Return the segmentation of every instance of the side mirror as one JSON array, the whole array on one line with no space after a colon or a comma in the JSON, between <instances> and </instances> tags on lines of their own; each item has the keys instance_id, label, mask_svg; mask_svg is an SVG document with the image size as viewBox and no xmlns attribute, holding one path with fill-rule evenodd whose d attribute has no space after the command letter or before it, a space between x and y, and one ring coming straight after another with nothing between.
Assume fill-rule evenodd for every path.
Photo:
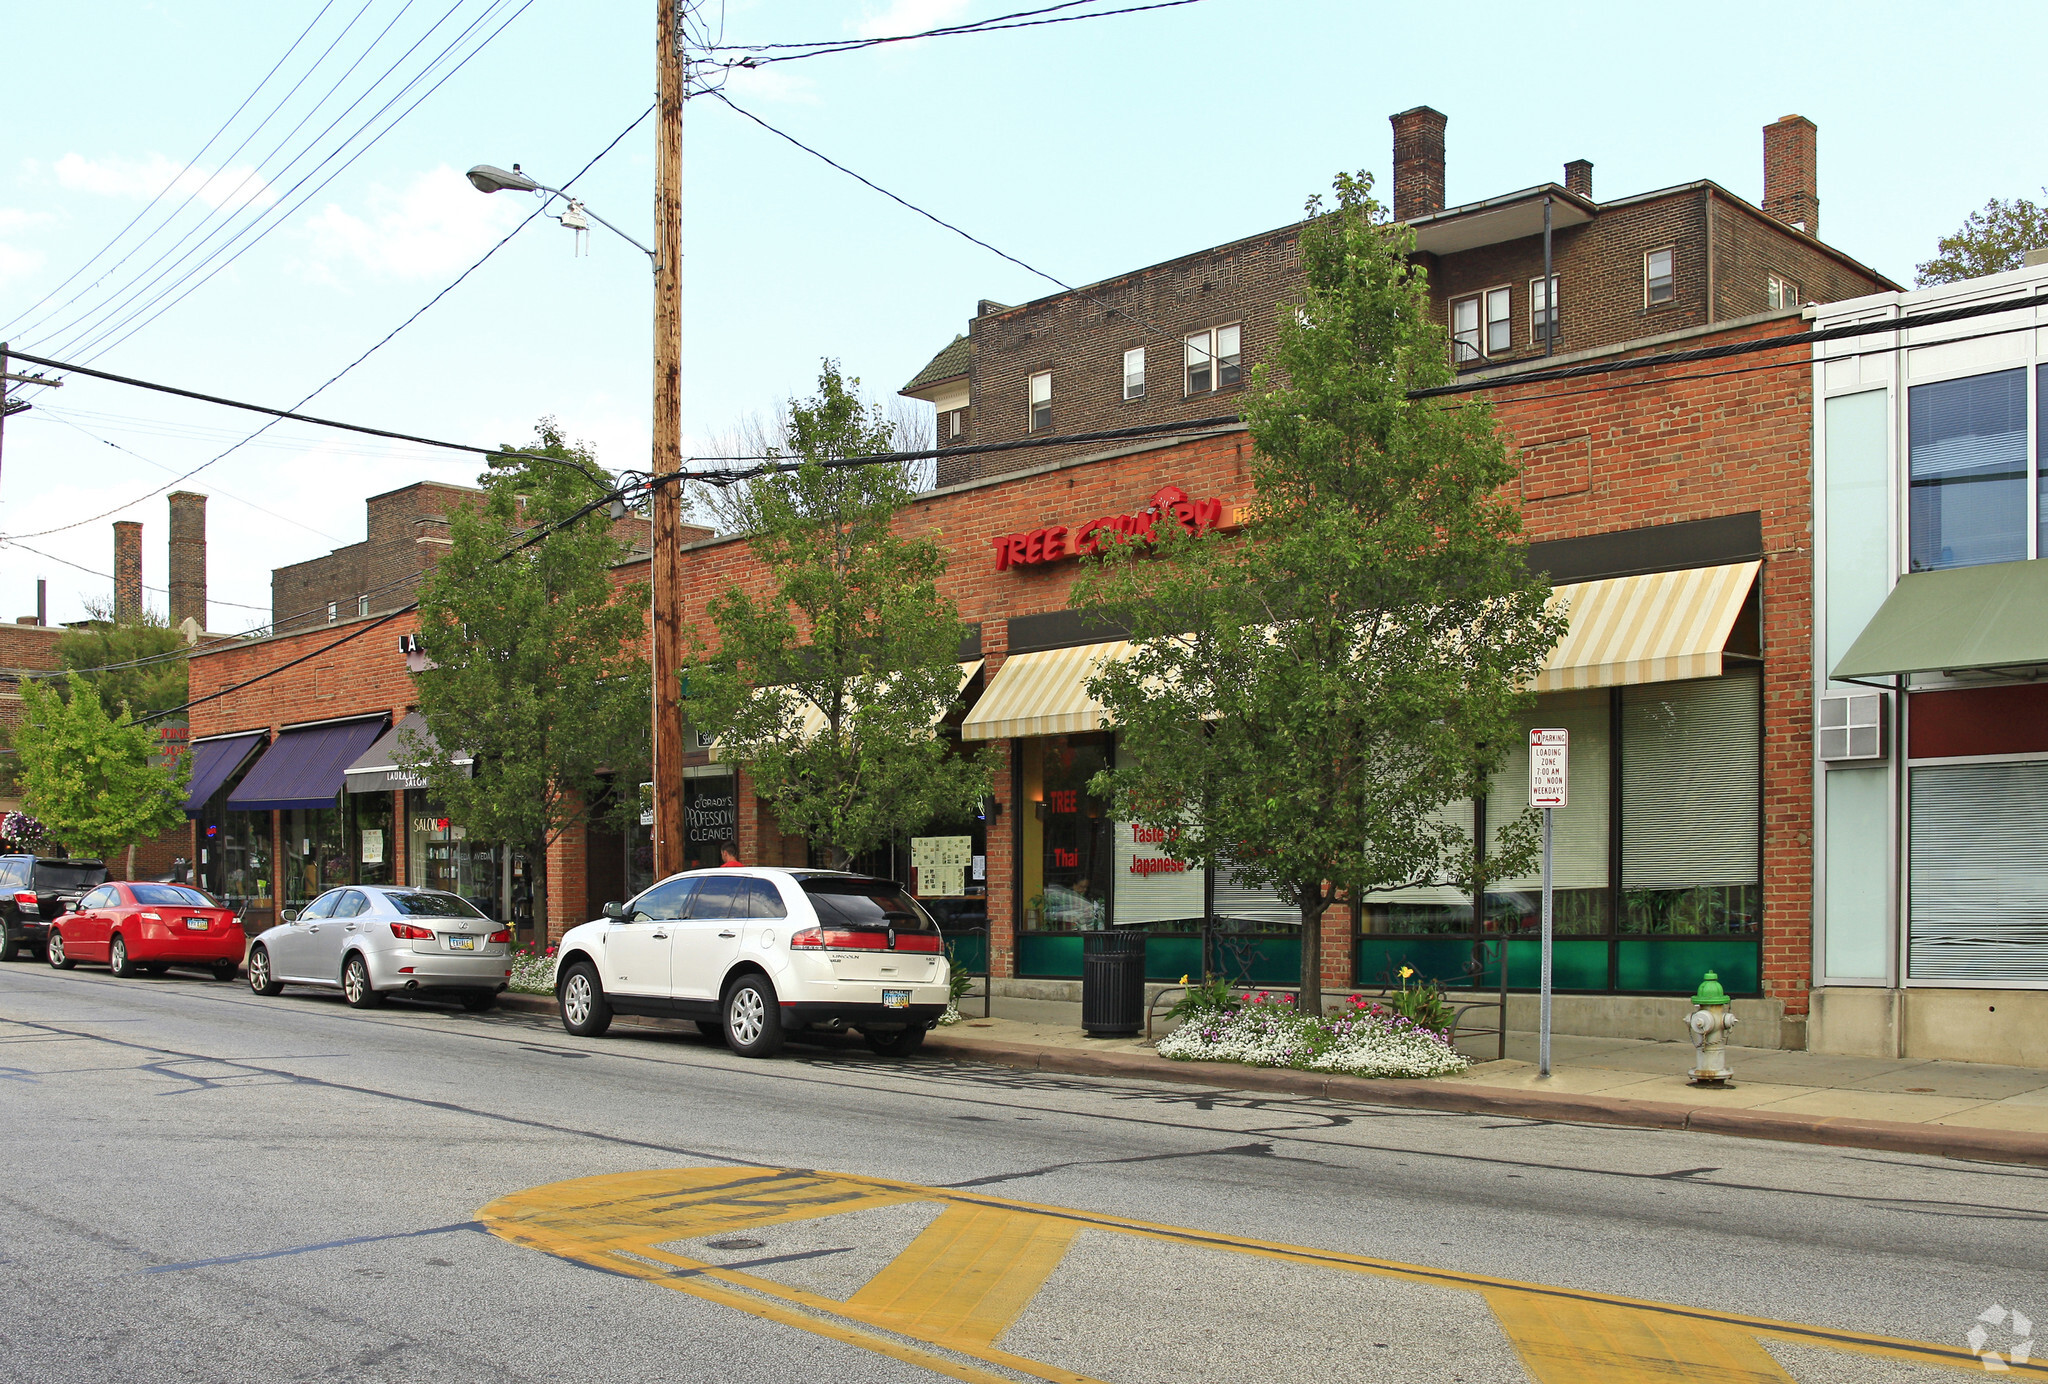
<instances>
[{"instance_id":1,"label":"side mirror","mask_svg":"<svg viewBox=\"0 0 2048 1384\"><path fill-rule=\"evenodd\" d=\"M285 923L291 923L297 921L299 914L299 910L295 909L283 909L280 914L280 920Z\"/></svg>"},{"instance_id":2,"label":"side mirror","mask_svg":"<svg viewBox=\"0 0 2048 1384\"><path fill-rule=\"evenodd\" d=\"M628 917L625 905L619 901L611 901L604 904L602 914L605 918L623 921Z\"/></svg>"}]
</instances>

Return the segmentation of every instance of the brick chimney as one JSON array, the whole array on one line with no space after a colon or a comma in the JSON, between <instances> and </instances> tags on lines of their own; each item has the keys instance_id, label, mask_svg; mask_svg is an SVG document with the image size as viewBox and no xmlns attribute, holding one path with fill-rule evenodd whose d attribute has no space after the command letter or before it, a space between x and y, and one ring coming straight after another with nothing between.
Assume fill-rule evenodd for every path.
<instances>
[{"instance_id":1,"label":"brick chimney","mask_svg":"<svg viewBox=\"0 0 2048 1384\"><path fill-rule=\"evenodd\" d=\"M1765 213L1810 235L1818 235L1817 158L1817 126L1795 113L1764 127L1764 193L1761 207Z\"/></svg>"},{"instance_id":2,"label":"brick chimney","mask_svg":"<svg viewBox=\"0 0 2048 1384\"><path fill-rule=\"evenodd\" d=\"M1592 195L1592 176L1593 164L1589 161L1580 159L1567 162L1564 167L1566 189L1571 192L1590 199Z\"/></svg>"},{"instance_id":3,"label":"brick chimney","mask_svg":"<svg viewBox=\"0 0 2048 1384\"><path fill-rule=\"evenodd\" d=\"M1445 131L1448 117L1428 106L1419 106L1389 117L1393 130L1393 216L1398 221L1407 221L1444 210L1445 203Z\"/></svg>"},{"instance_id":4,"label":"brick chimney","mask_svg":"<svg viewBox=\"0 0 2048 1384\"><path fill-rule=\"evenodd\" d=\"M174 628L188 618L193 619L202 631L207 627L207 596L206 495L180 491L169 494L169 619Z\"/></svg>"},{"instance_id":5,"label":"brick chimney","mask_svg":"<svg viewBox=\"0 0 2048 1384\"><path fill-rule=\"evenodd\" d=\"M131 620L140 616L143 606L142 569L142 524L134 521L115 521L114 526L114 612L116 620Z\"/></svg>"}]
</instances>

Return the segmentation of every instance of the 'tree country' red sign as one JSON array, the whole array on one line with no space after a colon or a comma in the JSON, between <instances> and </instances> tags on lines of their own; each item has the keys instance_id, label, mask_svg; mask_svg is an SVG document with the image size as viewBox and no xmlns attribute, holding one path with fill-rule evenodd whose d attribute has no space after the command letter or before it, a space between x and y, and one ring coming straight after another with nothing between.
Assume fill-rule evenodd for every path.
<instances>
[{"instance_id":1,"label":"'tree country' red sign","mask_svg":"<svg viewBox=\"0 0 2048 1384\"><path fill-rule=\"evenodd\" d=\"M1163 517L1168 517L1192 535L1224 527L1224 502L1220 499L1194 501L1178 486L1169 485L1158 491L1140 513L1097 517L1077 526L1055 525L993 538L997 570L1048 563L1100 551L1106 534L1148 543L1154 539L1156 522Z\"/></svg>"}]
</instances>

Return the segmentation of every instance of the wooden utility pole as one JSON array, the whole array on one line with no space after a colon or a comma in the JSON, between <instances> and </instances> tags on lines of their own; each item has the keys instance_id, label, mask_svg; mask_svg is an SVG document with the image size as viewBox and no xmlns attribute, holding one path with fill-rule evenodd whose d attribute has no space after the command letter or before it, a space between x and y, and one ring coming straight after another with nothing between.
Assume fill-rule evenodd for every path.
<instances>
[{"instance_id":1,"label":"wooden utility pole","mask_svg":"<svg viewBox=\"0 0 2048 1384\"><path fill-rule=\"evenodd\" d=\"M681 469L680 326L680 208L682 169L682 126L686 76L678 19L679 0L657 0L658 140L655 219L657 259L654 300L653 473L658 478L651 495L652 658L653 870L657 879L682 868L685 840L683 757L684 739L677 674L682 662L682 626L677 577L683 485L672 476Z\"/></svg>"}]
</instances>

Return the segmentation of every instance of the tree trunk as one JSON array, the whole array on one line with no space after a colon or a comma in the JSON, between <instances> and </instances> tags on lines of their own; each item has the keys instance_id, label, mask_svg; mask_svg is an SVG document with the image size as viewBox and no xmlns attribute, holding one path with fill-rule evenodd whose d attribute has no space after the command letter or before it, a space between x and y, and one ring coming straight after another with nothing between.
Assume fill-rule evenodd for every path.
<instances>
[{"instance_id":1,"label":"tree trunk","mask_svg":"<svg viewBox=\"0 0 2048 1384\"><path fill-rule=\"evenodd\" d=\"M546 866L547 845L545 839L529 847L529 872L531 883L531 910L534 928L534 945L543 952L549 940L547 875Z\"/></svg>"},{"instance_id":2,"label":"tree trunk","mask_svg":"<svg viewBox=\"0 0 2048 1384\"><path fill-rule=\"evenodd\" d=\"M1321 883L1303 889L1301 908L1302 923L1299 1013L1321 1015L1322 1009L1321 964L1322 920L1328 906Z\"/></svg>"},{"instance_id":3,"label":"tree trunk","mask_svg":"<svg viewBox=\"0 0 2048 1384\"><path fill-rule=\"evenodd\" d=\"M131 880L134 878L134 867L136 847L132 842L126 847L126 861L124 878Z\"/></svg>"}]
</instances>

